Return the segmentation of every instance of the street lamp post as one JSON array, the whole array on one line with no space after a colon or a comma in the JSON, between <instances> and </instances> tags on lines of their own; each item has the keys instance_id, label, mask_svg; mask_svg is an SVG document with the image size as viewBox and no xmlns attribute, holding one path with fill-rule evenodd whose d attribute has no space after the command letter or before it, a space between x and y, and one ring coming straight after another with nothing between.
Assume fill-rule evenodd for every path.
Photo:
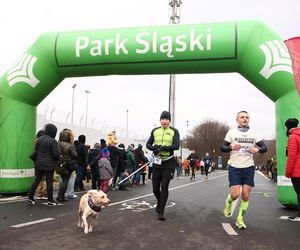
<instances>
[{"instance_id":1,"label":"street lamp post","mask_svg":"<svg viewBox=\"0 0 300 250\"><path fill-rule=\"evenodd\" d=\"M94 123L96 119L94 118L91 123L91 128L93 128Z\"/></svg>"},{"instance_id":2,"label":"street lamp post","mask_svg":"<svg viewBox=\"0 0 300 250\"><path fill-rule=\"evenodd\" d=\"M186 123L187 129L186 137L188 137L188 131L189 133L188 129L189 125L189 121L187 119Z\"/></svg>"},{"instance_id":3,"label":"street lamp post","mask_svg":"<svg viewBox=\"0 0 300 250\"><path fill-rule=\"evenodd\" d=\"M73 126L73 122L74 110L74 95L75 87L78 85L76 84L75 83L72 87L73 91L72 89L72 103L71 118L71 123Z\"/></svg>"},{"instance_id":4,"label":"street lamp post","mask_svg":"<svg viewBox=\"0 0 300 250\"><path fill-rule=\"evenodd\" d=\"M83 117L84 119L84 115L82 115L80 119L80 126L81 128L81 124Z\"/></svg>"},{"instance_id":5,"label":"street lamp post","mask_svg":"<svg viewBox=\"0 0 300 250\"><path fill-rule=\"evenodd\" d=\"M45 116L45 124L47 120L47 113L50 107L49 108L49 103L47 103L45 109L45 114L44 112Z\"/></svg>"},{"instance_id":6,"label":"street lamp post","mask_svg":"<svg viewBox=\"0 0 300 250\"><path fill-rule=\"evenodd\" d=\"M88 113L88 96L91 92L87 90L84 92L87 94L86 103L86 113L85 126L87 129L87 125Z\"/></svg>"},{"instance_id":7,"label":"street lamp post","mask_svg":"<svg viewBox=\"0 0 300 250\"><path fill-rule=\"evenodd\" d=\"M129 111L127 108L126 113L126 139L128 139L128 121Z\"/></svg>"},{"instance_id":8,"label":"street lamp post","mask_svg":"<svg viewBox=\"0 0 300 250\"><path fill-rule=\"evenodd\" d=\"M175 120L176 116L175 113L175 106L176 102L175 98L176 94L175 88L176 86L175 81L176 79L175 74L171 74L170 76L169 89L169 112L171 113L172 117L171 126L175 127ZM170 23L171 24L179 24L180 22L180 5L182 4L182 0L169 0Z\"/></svg>"},{"instance_id":9,"label":"street lamp post","mask_svg":"<svg viewBox=\"0 0 300 250\"><path fill-rule=\"evenodd\" d=\"M70 115L70 113L69 111L66 117L66 125L68 123L68 119Z\"/></svg>"},{"instance_id":10,"label":"street lamp post","mask_svg":"<svg viewBox=\"0 0 300 250\"><path fill-rule=\"evenodd\" d=\"M55 110L55 108L53 108L50 114L50 119L52 122L52 116Z\"/></svg>"}]
</instances>

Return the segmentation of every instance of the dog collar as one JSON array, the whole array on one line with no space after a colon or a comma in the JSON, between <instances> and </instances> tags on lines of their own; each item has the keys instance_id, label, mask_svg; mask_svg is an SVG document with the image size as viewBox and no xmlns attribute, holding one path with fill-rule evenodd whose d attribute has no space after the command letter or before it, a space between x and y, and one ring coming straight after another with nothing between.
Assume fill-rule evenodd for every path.
<instances>
[{"instance_id":1,"label":"dog collar","mask_svg":"<svg viewBox=\"0 0 300 250\"><path fill-rule=\"evenodd\" d=\"M90 195L88 198L88 204L89 206L94 212L99 213L101 212L101 206L98 206L93 203L92 198Z\"/></svg>"}]
</instances>

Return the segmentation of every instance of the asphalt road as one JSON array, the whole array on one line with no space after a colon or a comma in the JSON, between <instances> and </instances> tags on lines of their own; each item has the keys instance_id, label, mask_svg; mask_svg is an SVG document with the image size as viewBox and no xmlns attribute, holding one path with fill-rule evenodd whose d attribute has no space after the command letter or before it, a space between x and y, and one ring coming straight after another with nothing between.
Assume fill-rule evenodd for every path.
<instances>
[{"instance_id":1,"label":"asphalt road","mask_svg":"<svg viewBox=\"0 0 300 250\"><path fill-rule=\"evenodd\" d=\"M129 191L112 191L108 193L111 203L109 207L103 209L93 232L86 235L81 229L77 228L79 197L56 207L49 207L41 201L35 206L25 205L25 197L12 197L11 200L0 199L0 249L155 249L244 249L300 249L300 241L299 237L300 223L287 221L286 216L292 215L296 212L285 208L278 202L276 195L276 185L256 173L255 181L256 185L252 192L250 205L245 218L248 230L240 230L236 228L235 223L238 207L237 206L231 218L225 218L222 211L225 199L228 193L227 173L223 171L218 171L211 174L206 182L203 176L197 175L195 180L191 181L188 177L175 178L170 185L169 200L165 211L166 221L159 221L155 212L155 199L151 191L151 182L143 186L134 187Z\"/></svg>"}]
</instances>

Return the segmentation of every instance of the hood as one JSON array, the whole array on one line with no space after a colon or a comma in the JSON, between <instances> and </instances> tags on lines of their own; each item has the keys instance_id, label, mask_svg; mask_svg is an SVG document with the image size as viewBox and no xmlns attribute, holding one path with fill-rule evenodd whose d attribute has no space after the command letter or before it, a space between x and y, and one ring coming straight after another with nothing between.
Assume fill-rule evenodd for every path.
<instances>
[{"instance_id":1,"label":"hood","mask_svg":"<svg viewBox=\"0 0 300 250\"><path fill-rule=\"evenodd\" d=\"M50 124L46 124L45 129L45 134L49 135L50 137L55 138L57 132L57 128L54 124L48 123Z\"/></svg>"},{"instance_id":2,"label":"hood","mask_svg":"<svg viewBox=\"0 0 300 250\"><path fill-rule=\"evenodd\" d=\"M65 130L64 129L61 133L60 131L59 137L59 141L62 141L70 143L71 141L70 135L69 131Z\"/></svg>"},{"instance_id":3,"label":"hood","mask_svg":"<svg viewBox=\"0 0 300 250\"><path fill-rule=\"evenodd\" d=\"M292 128L289 132L290 135L294 134L298 136L300 136L300 128Z\"/></svg>"},{"instance_id":4,"label":"hood","mask_svg":"<svg viewBox=\"0 0 300 250\"><path fill-rule=\"evenodd\" d=\"M79 135L78 140L80 142L84 144L85 144L86 140L86 139L85 135Z\"/></svg>"}]
</instances>

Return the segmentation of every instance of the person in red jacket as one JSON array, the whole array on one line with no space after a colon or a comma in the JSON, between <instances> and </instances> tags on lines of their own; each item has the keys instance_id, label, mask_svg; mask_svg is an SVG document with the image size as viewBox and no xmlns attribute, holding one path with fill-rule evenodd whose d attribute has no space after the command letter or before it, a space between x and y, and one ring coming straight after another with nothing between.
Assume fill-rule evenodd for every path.
<instances>
[{"instance_id":1,"label":"person in red jacket","mask_svg":"<svg viewBox=\"0 0 300 250\"><path fill-rule=\"evenodd\" d=\"M298 213L294 216L287 218L291 221L298 222L300 222L300 128L297 127L299 122L296 118L289 118L285 123L285 127L286 125L288 139L287 154L286 172L285 175L287 178L291 178L292 183L295 191L297 195L298 205Z\"/></svg>"}]
</instances>

